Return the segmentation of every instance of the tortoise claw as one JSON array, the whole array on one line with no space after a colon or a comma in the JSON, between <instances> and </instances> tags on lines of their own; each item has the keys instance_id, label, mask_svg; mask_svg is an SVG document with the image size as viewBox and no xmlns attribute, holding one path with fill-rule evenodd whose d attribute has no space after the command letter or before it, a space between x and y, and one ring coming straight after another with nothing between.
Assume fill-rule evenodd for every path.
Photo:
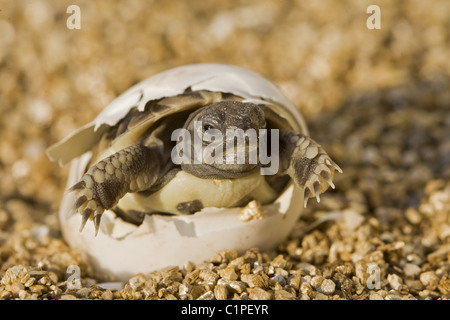
<instances>
[{"instance_id":1,"label":"tortoise claw","mask_svg":"<svg viewBox=\"0 0 450 320\"><path fill-rule=\"evenodd\" d=\"M308 187L305 187L304 192L304 206L306 209L307 205L311 191L310 190Z\"/></svg>"},{"instance_id":2,"label":"tortoise claw","mask_svg":"<svg viewBox=\"0 0 450 320\"><path fill-rule=\"evenodd\" d=\"M83 230L85 226L87 221L89 218L91 214L90 210L88 209L86 209L82 215L82 220L79 231L82 232L82 230Z\"/></svg>"},{"instance_id":3,"label":"tortoise claw","mask_svg":"<svg viewBox=\"0 0 450 320\"><path fill-rule=\"evenodd\" d=\"M328 165L332 167L337 171L340 173L343 173L343 170L333 161L330 158L326 159L327 166Z\"/></svg>"},{"instance_id":4,"label":"tortoise claw","mask_svg":"<svg viewBox=\"0 0 450 320\"><path fill-rule=\"evenodd\" d=\"M93 220L95 227L95 235L97 235L100 223L101 216L105 210L98 199L97 200L93 191L94 178L89 174L85 174L82 178L82 180L73 186L67 191L71 192L75 192L75 202L73 207L73 211L81 213L81 222L79 231L81 232L84 228L88 220Z\"/></svg>"},{"instance_id":5,"label":"tortoise claw","mask_svg":"<svg viewBox=\"0 0 450 320\"><path fill-rule=\"evenodd\" d=\"M316 182L313 184L315 196L318 203L320 203L320 183L318 182Z\"/></svg>"},{"instance_id":6,"label":"tortoise claw","mask_svg":"<svg viewBox=\"0 0 450 320\"><path fill-rule=\"evenodd\" d=\"M335 189L335 186L329 175L326 171L322 171L321 174L322 178L330 185L332 189ZM341 171L342 173L342 170Z\"/></svg>"},{"instance_id":7,"label":"tortoise claw","mask_svg":"<svg viewBox=\"0 0 450 320\"><path fill-rule=\"evenodd\" d=\"M313 183L313 188L312 190L310 186L305 186L304 191L304 207L306 208L308 201L310 197L315 197L317 202L320 203L320 194L321 186L319 182L317 181Z\"/></svg>"},{"instance_id":8,"label":"tortoise claw","mask_svg":"<svg viewBox=\"0 0 450 320\"><path fill-rule=\"evenodd\" d=\"M102 215L100 214L96 214L94 217L95 234L95 236L97 236L100 225Z\"/></svg>"}]
</instances>

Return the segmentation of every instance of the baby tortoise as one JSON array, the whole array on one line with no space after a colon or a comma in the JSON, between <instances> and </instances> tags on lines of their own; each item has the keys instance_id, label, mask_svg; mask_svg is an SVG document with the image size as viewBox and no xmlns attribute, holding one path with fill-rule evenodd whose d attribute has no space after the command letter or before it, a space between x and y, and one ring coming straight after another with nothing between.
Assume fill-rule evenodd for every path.
<instances>
[{"instance_id":1,"label":"baby tortoise","mask_svg":"<svg viewBox=\"0 0 450 320\"><path fill-rule=\"evenodd\" d=\"M139 225L145 214L157 213L168 214L192 214L206 207L228 207L243 206L253 199L264 205L275 200L291 179L304 190L304 206L311 196L320 201L319 195L330 186L334 188L332 180L335 170L343 172L320 146L305 133L294 128L281 114L284 106L265 99L250 99L228 91L194 90L190 85L182 92L172 96L146 100L142 95L137 103L127 109L127 114L119 116L114 125L102 126L95 139L90 142L92 154L91 161L80 181L68 190L76 193L74 207L82 216L80 232L88 220L93 220L97 234L103 212L109 209L125 220ZM252 140L247 134L244 146L236 145L237 137L229 134L231 129L242 132L267 132L266 137L258 136ZM261 174L261 168L268 168L270 164L263 162L260 156L264 151L277 161L277 170L271 174ZM184 162L176 158L180 140L189 147L182 150ZM174 133L182 130L186 133L182 138L174 137ZM238 154L243 155L245 162L236 161ZM250 160L255 151L258 156L254 162ZM212 141L221 147L211 148ZM225 148L228 144L236 147ZM211 162L211 154L215 160Z\"/></svg>"}]
</instances>

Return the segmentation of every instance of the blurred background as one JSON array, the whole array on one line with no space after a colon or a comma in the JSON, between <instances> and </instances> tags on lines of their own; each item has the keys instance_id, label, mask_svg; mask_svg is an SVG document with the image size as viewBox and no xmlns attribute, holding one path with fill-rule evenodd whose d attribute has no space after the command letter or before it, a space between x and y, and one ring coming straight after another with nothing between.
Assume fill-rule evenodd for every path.
<instances>
[{"instance_id":1,"label":"blurred background","mask_svg":"<svg viewBox=\"0 0 450 320\"><path fill-rule=\"evenodd\" d=\"M336 177L337 189L329 194L320 205L311 205L310 215L352 208L365 219L375 218L379 224L375 231L383 242L393 242L407 235L415 235L414 245L422 246L420 267L427 261L427 254L443 249L440 262L448 268L450 225L449 211L450 145L450 2L446 0L381 1L377 0L340 1L322 0L318 1L270 0L246 1L96 1L60 0L0 1L0 275L16 264L54 266L68 264L80 258L66 247L61 239L56 215L69 167L61 168L46 157L45 149L92 119L113 99L134 84L160 71L185 64L200 62L216 62L233 64L253 70L275 82L300 109L309 124L313 138L320 143L345 171ZM322 260L301 255L308 250L302 242L304 235L299 231L292 236L291 244L280 249L287 254L319 265L330 258L327 250ZM441 215L428 214L419 207L436 190L440 191ZM378 5L381 10L381 29L370 30L366 25L369 5ZM80 29L69 29L66 22L72 14L66 12L70 4L80 7ZM403 223L409 214L411 229L394 231L396 222ZM56 262L54 254L64 251L63 262Z\"/></svg>"}]
</instances>

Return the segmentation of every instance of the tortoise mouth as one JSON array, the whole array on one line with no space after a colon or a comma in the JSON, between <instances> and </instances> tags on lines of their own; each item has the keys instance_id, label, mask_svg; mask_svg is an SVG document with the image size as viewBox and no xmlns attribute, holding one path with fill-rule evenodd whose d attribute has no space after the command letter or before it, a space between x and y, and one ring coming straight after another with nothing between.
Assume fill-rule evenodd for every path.
<instances>
[{"instance_id":1,"label":"tortoise mouth","mask_svg":"<svg viewBox=\"0 0 450 320\"><path fill-rule=\"evenodd\" d=\"M220 156L216 157L215 153L208 153L204 148L202 154L202 164L209 165L220 170L238 173L250 171L259 165L259 149L257 144L250 145L246 145L240 146L240 145L228 147L224 150Z\"/></svg>"},{"instance_id":2,"label":"tortoise mouth","mask_svg":"<svg viewBox=\"0 0 450 320\"><path fill-rule=\"evenodd\" d=\"M260 164L238 164L234 163L230 164L222 163L224 164L219 164L215 163L211 164L201 163L203 164L182 164L181 168L187 172L197 177L205 179L230 179L243 177L248 175L254 172L260 168Z\"/></svg>"}]
</instances>

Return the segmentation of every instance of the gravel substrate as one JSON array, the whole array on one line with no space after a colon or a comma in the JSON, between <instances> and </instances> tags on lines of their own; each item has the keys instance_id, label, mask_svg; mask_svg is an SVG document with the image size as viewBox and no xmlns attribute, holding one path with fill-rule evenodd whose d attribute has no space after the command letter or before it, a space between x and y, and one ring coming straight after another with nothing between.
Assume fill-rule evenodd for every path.
<instances>
[{"instance_id":1,"label":"gravel substrate","mask_svg":"<svg viewBox=\"0 0 450 320\"><path fill-rule=\"evenodd\" d=\"M443 0L381 3L382 29L370 31L366 26L368 1L319 1L294 3L290 1L152 1L129 1L125 7L120 1L21 1L0 2L0 299L259 299L325 300L350 299L381 300L450 298L450 25L450 2ZM47 160L45 149L91 119L112 99L137 82L167 68L194 62L220 62L234 64L257 71L277 83L303 112L314 140L319 142L345 172L335 176L336 189L325 193L320 204L311 201L289 238L271 252L262 252L255 248L242 253L233 250L218 252L202 264L187 263L182 267L171 267L148 274L137 274L122 284L95 271L82 253L68 247L61 235L57 214L68 171ZM71 4L79 5L82 17L80 30L68 30L66 8ZM80 282L73 281L76 272L80 272Z\"/></svg>"}]
</instances>

